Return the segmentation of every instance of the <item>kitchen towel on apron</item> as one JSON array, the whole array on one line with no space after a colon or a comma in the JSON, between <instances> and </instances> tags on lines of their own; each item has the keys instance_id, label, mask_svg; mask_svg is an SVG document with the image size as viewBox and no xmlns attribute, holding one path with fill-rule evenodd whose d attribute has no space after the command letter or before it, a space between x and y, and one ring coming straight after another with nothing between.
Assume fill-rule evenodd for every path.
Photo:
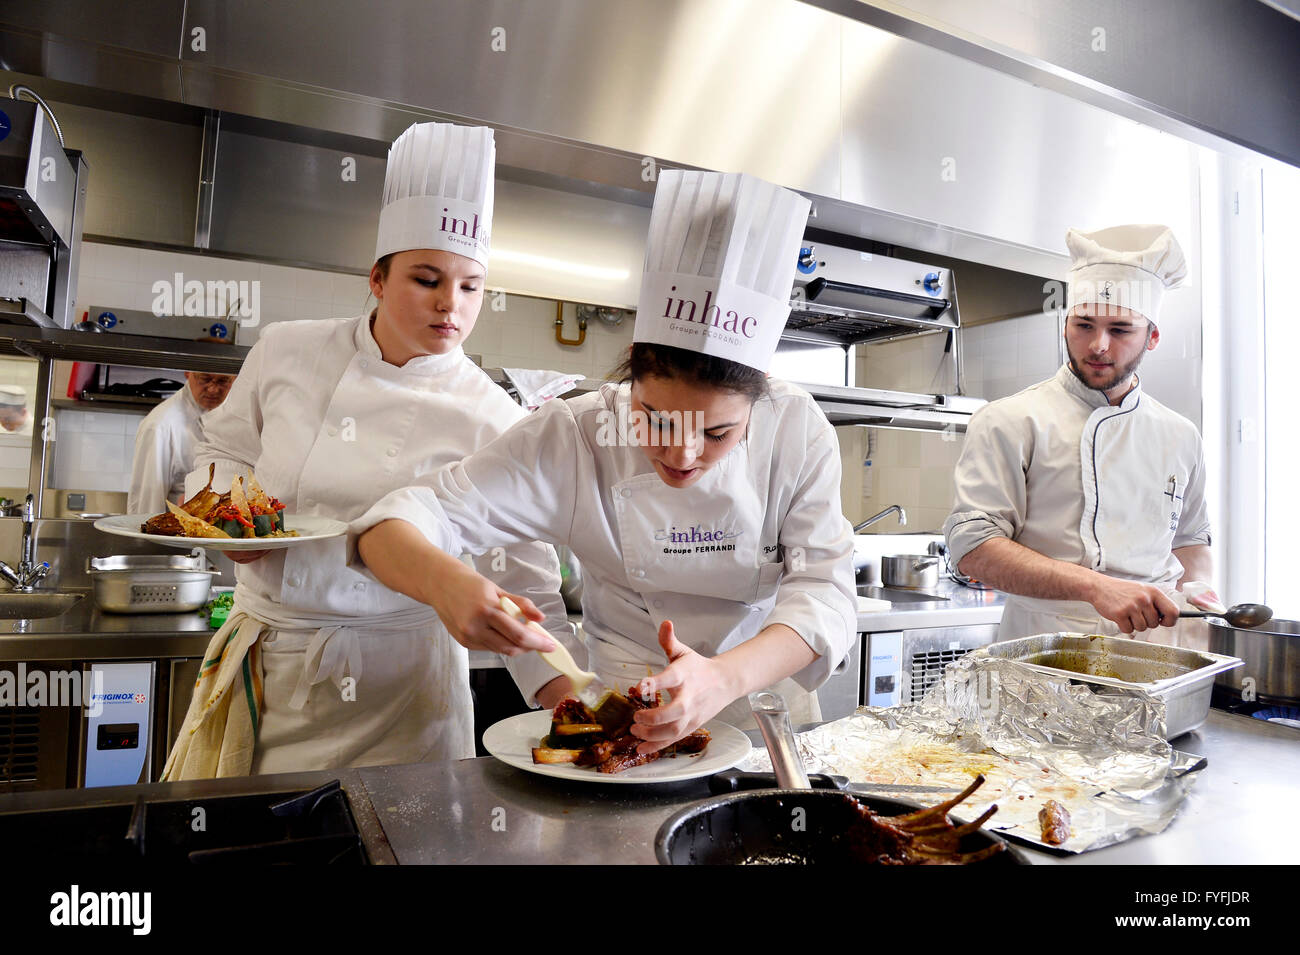
<instances>
[{"instance_id":1,"label":"kitchen towel on apron","mask_svg":"<svg viewBox=\"0 0 1300 955\"><path fill-rule=\"evenodd\" d=\"M323 740L343 732L340 725L313 724L310 714L303 713L314 686L329 680L342 691L346 677L356 683L362 676L362 652L359 635L376 635L413 646L437 639L442 627L432 610L418 608L367 617L286 614L282 608L259 595L237 587L233 615L211 641L180 737L168 760L164 779L173 780L328 767L323 765L274 766L257 742L267 733L268 719L274 731L287 720ZM362 714L364 707L351 706L335 714L342 721ZM247 706L233 708L231 701L236 694L246 698ZM472 740L472 721L465 732L452 734ZM468 709L443 703L443 710ZM273 687L266 684L268 676L276 681ZM427 755L423 749L413 759Z\"/></svg>"},{"instance_id":2,"label":"kitchen towel on apron","mask_svg":"<svg viewBox=\"0 0 1300 955\"><path fill-rule=\"evenodd\" d=\"M161 779L167 781L247 775L251 766L262 705L262 681L259 641L268 628L265 623L236 608L209 643L182 728L167 760Z\"/></svg>"}]
</instances>

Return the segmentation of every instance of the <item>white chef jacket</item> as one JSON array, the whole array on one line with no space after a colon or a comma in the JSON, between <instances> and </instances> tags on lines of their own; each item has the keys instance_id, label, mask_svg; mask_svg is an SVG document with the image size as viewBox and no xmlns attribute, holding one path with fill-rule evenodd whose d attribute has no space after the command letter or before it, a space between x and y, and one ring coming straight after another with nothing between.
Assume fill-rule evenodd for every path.
<instances>
[{"instance_id":1,"label":"white chef jacket","mask_svg":"<svg viewBox=\"0 0 1300 955\"><path fill-rule=\"evenodd\" d=\"M187 383L178 391L152 409L139 425L136 435L127 510L132 514L156 514L165 511L165 499L180 504L184 499L186 477L192 469L195 450L203 437L202 422L204 411L194 398Z\"/></svg>"},{"instance_id":2,"label":"white chef jacket","mask_svg":"<svg viewBox=\"0 0 1300 955\"><path fill-rule=\"evenodd\" d=\"M1205 472L1201 440L1194 424L1142 391L1140 383L1113 407L1103 392L1086 387L1065 364L1053 378L983 407L972 417L955 474L955 503L944 529L954 567L972 550L993 537L1006 537L1048 557L1080 565L1114 577L1153 584L1171 593L1184 572L1172 549L1211 542L1205 495ZM1055 630L1118 633L1118 628L1086 603L1010 596L998 636L1000 640Z\"/></svg>"},{"instance_id":3,"label":"white chef jacket","mask_svg":"<svg viewBox=\"0 0 1300 955\"><path fill-rule=\"evenodd\" d=\"M819 656L787 684L807 694L843 665L856 629L851 527L840 509L840 453L834 431L809 394L793 385L773 379L770 397L755 402L747 437L688 488L671 488L659 478L641 449L613 440L619 418L629 410L629 385L605 384L597 391L566 401L552 400L495 441L454 466L425 476L417 486L389 494L351 526L354 535L388 518L407 520L444 552L478 551L533 538L570 547L584 569L583 624L591 668L609 683L625 687L667 665L656 636L660 623L672 619L679 641L706 655L717 655L749 639L766 626L781 623L793 628Z\"/></svg>"},{"instance_id":4,"label":"white chef jacket","mask_svg":"<svg viewBox=\"0 0 1300 955\"><path fill-rule=\"evenodd\" d=\"M226 488L235 474L252 466L262 487L286 504L286 526L292 530L294 515L316 515L350 522L388 491L407 486L491 440L526 414L458 348L448 354L415 358L399 368L384 361L365 317L278 323L265 328L224 404L209 415L187 488L192 493L206 482L209 462L217 463L214 488ZM474 752L467 652L448 635L431 608L382 586L364 567L347 566L345 538L281 549L237 569L235 603L278 627L263 643L264 705L253 772L276 772L472 756ZM478 569L508 591L528 595L547 616L546 625L556 639L575 644L561 598L558 562L551 547L528 541L485 557ZM557 675L535 653L505 660L526 700ZM349 674L355 699L345 699Z\"/></svg>"}]
</instances>

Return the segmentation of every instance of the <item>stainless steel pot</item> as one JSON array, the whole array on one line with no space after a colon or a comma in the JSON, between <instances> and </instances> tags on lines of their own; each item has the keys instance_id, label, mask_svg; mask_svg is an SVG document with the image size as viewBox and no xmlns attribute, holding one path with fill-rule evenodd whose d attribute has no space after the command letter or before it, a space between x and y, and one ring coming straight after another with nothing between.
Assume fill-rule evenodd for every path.
<instances>
[{"instance_id":1,"label":"stainless steel pot","mask_svg":"<svg viewBox=\"0 0 1300 955\"><path fill-rule=\"evenodd\" d=\"M1300 703L1300 621L1274 619L1256 628L1247 629L1235 628L1216 620L1209 620L1209 648L1211 652L1237 657L1245 661L1243 667L1219 673L1214 683L1240 693L1248 687L1258 701L1291 704Z\"/></svg>"},{"instance_id":2,"label":"stainless steel pot","mask_svg":"<svg viewBox=\"0 0 1300 955\"><path fill-rule=\"evenodd\" d=\"M207 602L213 578L220 573L200 555L120 555L88 559L87 572L93 583L96 602L105 611L121 613L177 613L197 610Z\"/></svg>"},{"instance_id":3,"label":"stainless steel pot","mask_svg":"<svg viewBox=\"0 0 1300 955\"><path fill-rule=\"evenodd\" d=\"M889 555L882 557L881 566L882 581L884 586L918 589L932 589L938 585L941 558L936 555Z\"/></svg>"}]
</instances>

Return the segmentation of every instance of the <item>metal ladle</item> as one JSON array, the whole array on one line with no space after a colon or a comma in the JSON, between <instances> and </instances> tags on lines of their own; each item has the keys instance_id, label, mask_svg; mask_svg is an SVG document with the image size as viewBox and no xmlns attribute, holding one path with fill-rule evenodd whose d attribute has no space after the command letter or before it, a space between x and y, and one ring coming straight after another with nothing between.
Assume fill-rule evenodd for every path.
<instances>
[{"instance_id":1,"label":"metal ladle","mask_svg":"<svg viewBox=\"0 0 1300 955\"><path fill-rule=\"evenodd\" d=\"M1254 603L1241 603L1233 606L1223 613L1216 613L1208 611L1187 611L1180 613L1180 618L1193 618L1198 617L1222 619L1234 628L1242 629L1256 627L1271 620L1274 612L1266 605Z\"/></svg>"}]
</instances>

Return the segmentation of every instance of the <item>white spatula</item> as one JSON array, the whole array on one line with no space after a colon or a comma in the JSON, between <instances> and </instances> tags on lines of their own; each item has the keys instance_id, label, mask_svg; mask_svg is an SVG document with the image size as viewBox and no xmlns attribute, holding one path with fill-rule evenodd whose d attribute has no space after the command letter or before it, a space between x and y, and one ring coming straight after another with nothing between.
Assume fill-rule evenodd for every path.
<instances>
[{"instance_id":1,"label":"white spatula","mask_svg":"<svg viewBox=\"0 0 1300 955\"><path fill-rule=\"evenodd\" d=\"M517 605L507 597L503 596L500 601L502 610L525 625L552 639L556 647L554 651L545 652L537 651L546 662L561 674L569 678L572 685L572 694L594 712L602 697L611 689L592 672L586 671L580 669L563 643L556 639L537 623L527 619Z\"/></svg>"}]
</instances>

